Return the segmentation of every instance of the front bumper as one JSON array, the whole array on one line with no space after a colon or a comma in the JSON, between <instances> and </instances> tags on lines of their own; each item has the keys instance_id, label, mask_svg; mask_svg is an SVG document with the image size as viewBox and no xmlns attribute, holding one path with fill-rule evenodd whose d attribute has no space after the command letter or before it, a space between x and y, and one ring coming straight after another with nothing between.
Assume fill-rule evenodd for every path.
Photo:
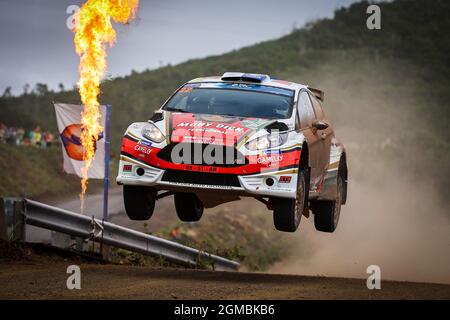
<instances>
[{"instance_id":1,"label":"front bumper","mask_svg":"<svg viewBox=\"0 0 450 320\"><path fill-rule=\"evenodd\" d=\"M297 177L298 169L287 169L276 171L267 170L257 174L243 175L235 175L238 182L233 185L215 184L212 178L212 182L204 183L197 183L194 178L189 182L189 178L184 181L168 181L165 169L157 168L128 157L123 155L120 159L118 176L116 180L118 184L129 185L153 186L161 190L166 190L181 189L194 192L204 190L220 190L224 192L230 192L245 196L278 197L295 199L296 195ZM193 177L202 173L192 171L188 173ZM215 173L209 173L211 176Z\"/></svg>"}]
</instances>

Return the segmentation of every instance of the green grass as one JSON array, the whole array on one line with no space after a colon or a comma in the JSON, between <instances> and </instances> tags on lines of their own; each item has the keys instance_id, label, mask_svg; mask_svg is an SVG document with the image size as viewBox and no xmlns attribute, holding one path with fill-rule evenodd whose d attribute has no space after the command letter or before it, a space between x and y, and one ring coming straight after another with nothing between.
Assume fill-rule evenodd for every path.
<instances>
[{"instance_id":1,"label":"green grass","mask_svg":"<svg viewBox=\"0 0 450 320\"><path fill-rule=\"evenodd\" d=\"M63 194L73 192L79 185L79 181L63 173L62 168L62 155L59 148L53 147L44 150L36 147L20 146L0 145L0 172L2 172L2 182L0 186L0 196L15 196L38 197L45 195Z\"/></svg>"},{"instance_id":2,"label":"green grass","mask_svg":"<svg viewBox=\"0 0 450 320\"><path fill-rule=\"evenodd\" d=\"M55 196L72 196L80 191L80 180L78 177L64 173L62 162L62 152L59 146L43 149L37 147L0 144L0 171L2 174L2 181L0 184L0 197L27 197L37 199L44 199ZM111 164L111 184L115 180L118 164L114 159ZM101 188L103 184L98 180L91 180L90 185L91 188Z\"/></svg>"}]
</instances>

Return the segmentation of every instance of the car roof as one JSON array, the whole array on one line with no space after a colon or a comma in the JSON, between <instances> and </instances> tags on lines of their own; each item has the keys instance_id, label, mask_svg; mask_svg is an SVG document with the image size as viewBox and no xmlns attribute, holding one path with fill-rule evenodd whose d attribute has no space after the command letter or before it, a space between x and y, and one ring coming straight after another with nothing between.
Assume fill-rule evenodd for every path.
<instances>
[{"instance_id":1,"label":"car roof","mask_svg":"<svg viewBox=\"0 0 450 320\"><path fill-rule=\"evenodd\" d=\"M202 77L191 80L187 83L198 83L211 82L228 83L233 82L237 83L256 84L263 85L298 91L304 88L308 90L308 86L289 81L277 79L274 79L267 75L259 74L253 74L237 72L227 72L221 76L214 76Z\"/></svg>"}]
</instances>

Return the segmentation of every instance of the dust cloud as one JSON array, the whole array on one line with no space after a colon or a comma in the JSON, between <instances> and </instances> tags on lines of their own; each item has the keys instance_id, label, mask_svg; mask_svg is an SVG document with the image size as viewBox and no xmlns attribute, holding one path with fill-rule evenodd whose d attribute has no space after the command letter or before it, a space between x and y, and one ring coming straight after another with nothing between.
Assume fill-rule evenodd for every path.
<instances>
[{"instance_id":1,"label":"dust cloud","mask_svg":"<svg viewBox=\"0 0 450 320\"><path fill-rule=\"evenodd\" d=\"M292 243L291 254L289 258L274 265L270 272L281 273L367 278L366 268L370 265L381 266L382 279L422 282L450 283L450 206L447 195L441 190L449 174L448 153L435 145L446 139L432 128L421 111L433 101L424 99L417 90L416 77L407 73L414 68L402 68L403 73L398 72L399 64L380 64L375 67L373 63L361 63L356 66L343 62L330 64L310 75L319 88L323 88L327 98L325 108L333 122L338 136L347 146L350 178L348 203L342 207L340 223L334 234L328 234L315 231L312 217L303 219L299 229L294 235L286 235Z\"/></svg>"},{"instance_id":2,"label":"dust cloud","mask_svg":"<svg viewBox=\"0 0 450 320\"><path fill-rule=\"evenodd\" d=\"M339 226L335 233L328 234L315 231L312 219L304 219L298 233L290 240L299 244L298 252L294 247L290 258L277 264L269 271L279 273L337 276L363 278L367 277L366 268L370 265L377 265L381 267L382 279L400 280L422 282L450 283L450 222L445 208L440 203L432 186L403 177L401 171L388 176L384 184L372 185L365 183L363 179L354 178L350 182L349 199L347 205L343 207Z\"/></svg>"}]
</instances>

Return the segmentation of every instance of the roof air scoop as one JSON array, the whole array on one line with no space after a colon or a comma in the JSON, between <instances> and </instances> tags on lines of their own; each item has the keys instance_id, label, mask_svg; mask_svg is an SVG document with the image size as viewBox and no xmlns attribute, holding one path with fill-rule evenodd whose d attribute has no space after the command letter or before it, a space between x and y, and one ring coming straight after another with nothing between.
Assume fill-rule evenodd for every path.
<instances>
[{"instance_id":1,"label":"roof air scoop","mask_svg":"<svg viewBox=\"0 0 450 320\"><path fill-rule=\"evenodd\" d=\"M270 76L263 74L253 74L247 73L231 72L227 72L225 73L224 73L221 79L221 80L226 81L238 81L256 83L261 83L266 81L270 81Z\"/></svg>"}]
</instances>

